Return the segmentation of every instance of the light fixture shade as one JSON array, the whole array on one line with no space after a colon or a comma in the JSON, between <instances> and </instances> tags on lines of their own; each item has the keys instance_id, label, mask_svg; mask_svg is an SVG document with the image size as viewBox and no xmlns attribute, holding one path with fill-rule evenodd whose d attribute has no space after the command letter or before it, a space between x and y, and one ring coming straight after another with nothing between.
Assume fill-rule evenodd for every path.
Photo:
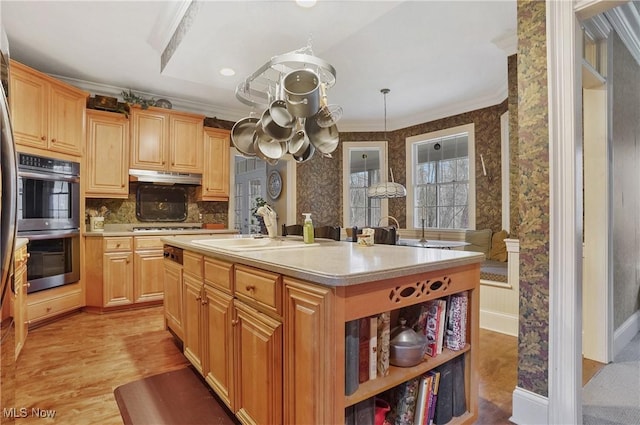
<instances>
[{"instance_id":1,"label":"light fixture shade","mask_svg":"<svg viewBox=\"0 0 640 425\"><path fill-rule=\"evenodd\" d=\"M367 196L370 198L395 198L406 197L406 188L402 185L398 183L391 181L393 182L384 182L375 184L371 186L367 189Z\"/></svg>"}]
</instances>

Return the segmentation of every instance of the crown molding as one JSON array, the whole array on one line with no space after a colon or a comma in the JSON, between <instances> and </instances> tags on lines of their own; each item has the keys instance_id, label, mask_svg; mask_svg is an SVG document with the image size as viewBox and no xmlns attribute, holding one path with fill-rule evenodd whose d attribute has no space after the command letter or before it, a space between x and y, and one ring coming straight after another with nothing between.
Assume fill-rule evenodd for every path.
<instances>
[{"instance_id":1,"label":"crown molding","mask_svg":"<svg viewBox=\"0 0 640 425\"><path fill-rule=\"evenodd\" d=\"M147 98L163 98L169 100L175 110L202 114L208 117L215 117L219 119L234 122L246 116L247 112L241 109L237 109L221 108L214 105L173 97L135 90L135 93ZM93 95L97 94L107 96L116 97L119 101L123 102L122 92L130 90L126 88L65 77L53 74L47 74L52 77L88 92Z\"/></svg>"},{"instance_id":2,"label":"crown molding","mask_svg":"<svg viewBox=\"0 0 640 425\"><path fill-rule=\"evenodd\" d=\"M604 12L612 26L618 34L627 48L638 64L640 64L640 12L634 2L630 2Z\"/></svg>"}]
</instances>

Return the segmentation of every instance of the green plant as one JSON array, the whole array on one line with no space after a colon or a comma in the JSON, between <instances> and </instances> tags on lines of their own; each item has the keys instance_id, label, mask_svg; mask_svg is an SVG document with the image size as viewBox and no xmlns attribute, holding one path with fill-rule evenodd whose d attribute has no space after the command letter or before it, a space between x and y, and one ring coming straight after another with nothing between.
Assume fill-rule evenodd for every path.
<instances>
[{"instance_id":1,"label":"green plant","mask_svg":"<svg viewBox=\"0 0 640 425\"><path fill-rule=\"evenodd\" d=\"M136 104L140 105L142 109L146 109L150 106L154 106L156 102L155 99L147 99L142 97L135 94L130 90L127 92L122 90L122 96L125 103L132 104Z\"/></svg>"},{"instance_id":2,"label":"green plant","mask_svg":"<svg viewBox=\"0 0 640 425\"><path fill-rule=\"evenodd\" d=\"M263 218L257 214L257 212L258 208L267 204L266 200L265 200L261 197L256 197L254 206L251 210L252 216L259 220L259 219Z\"/></svg>"}]
</instances>

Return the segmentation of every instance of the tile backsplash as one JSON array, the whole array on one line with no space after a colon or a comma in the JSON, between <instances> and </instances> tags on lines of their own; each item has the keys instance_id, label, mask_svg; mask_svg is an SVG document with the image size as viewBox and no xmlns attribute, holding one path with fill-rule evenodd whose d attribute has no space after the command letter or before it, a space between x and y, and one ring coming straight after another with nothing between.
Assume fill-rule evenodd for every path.
<instances>
[{"instance_id":1,"label":"tile backsplash","mask_svg":"<svg viewBox=\"0 0 640 425\"><path fill-rule=\"evenodd\" d=\"M88 210L90 208L98 210L104 205L109 211L105 219L105 224L133 224L144 223L137 219L136 214L136 197L137 183L131 183L129 189L129 195L127 199L95 198L86 198L84 207ZM184 223L221 223L227 226L228 222L228 202L202 202L196 201L195 187L187 186L187 193L188 197L187 204L187 217ZM88 217L85 217L85 222L88 223Z\"/></svg>"}]
</instances>

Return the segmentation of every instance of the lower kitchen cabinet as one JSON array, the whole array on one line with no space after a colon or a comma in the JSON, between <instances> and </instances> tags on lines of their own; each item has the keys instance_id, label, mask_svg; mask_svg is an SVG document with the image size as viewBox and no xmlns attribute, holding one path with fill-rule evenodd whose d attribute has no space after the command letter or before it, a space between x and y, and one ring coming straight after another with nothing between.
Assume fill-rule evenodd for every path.
<instances>
[{"instance_id":1,"label":"lower kitchen cabinet","mask_svg":"<svg viewBox=\"0 0 640 425\"><path fill-rule=\"evenodd\" d=\"M204 315L205 311L203 273L203 256L188 252L184 252L183 257L183 267L184 323L183 321L184 335L183 341L184 347L184 354L198 371L203 375L203 352L205 340L205 333L203 328L205 321Z\"/></svg>"},{"instance_id":2,"label":"lower kitchen cabinet","mask_svg":"<svg viewBox=\"0 0 640 425\"><path fill-rule=\"evenodd\" d=\"M27 276L27 263L28 255L26 245L18 249L14 254L14 305L15 335L15 356L17 359L27 338L28 329L27 306L27 291L28 287Z\"/></svg>"},{"instance_id":3,"label":"lower kitchen cabinet","mask_svg":"<svg viewBox=\"0 0 640 425\"><path fill-rule=\"evenodd\" d=\"M177 263L165 258L164 263L164 311L166 327L170 329L176 336L182 340L184 339L183 312L183 268L182 264Z\"/></svg>"},{"instance_id":4,"label":"lower kitchen cabinet","mask_svg":"<svg viewBox=\"0 0 640 425\"><path fill-rule=\"evenodd\" d=\"M235 368L234 363L234 356L233 331L235 327L233 296L229 288L233 278L233 265L222 261L205 259L204 271L205 277L204 294L205 298L206 332L204 371L205 379L231 411L235 412L234 383Z\"/></svg>"},{"instance_id":5,"label":"lower kitchen cabinet","mask_svg":"<svg viewBox=\"0 0 640 425\"><path fill-rule=\"evenodd\" d=\"M85 242L87 286L87 307L100 309L118 308L145 303L161 303L164 297L163 272L163 254L161 237L122 237L87 237Z\"/></svg>"},{"instance_id":6,"label":"lower kitchen cabinet","mask_svg":"<svg viewBox=\"0 0 640 425\"><path fill-rule=\"evenodd\" d=\"M283 393L282 380L283 373L282 362L282 325L280 321L266 315L236 299L234 303L235 318L235 330L234 334L236 367L236 397L235 401L236 415L241 422L247 424L281 424L283 419L282 398Z\"/></svg>"}]
</instances>

